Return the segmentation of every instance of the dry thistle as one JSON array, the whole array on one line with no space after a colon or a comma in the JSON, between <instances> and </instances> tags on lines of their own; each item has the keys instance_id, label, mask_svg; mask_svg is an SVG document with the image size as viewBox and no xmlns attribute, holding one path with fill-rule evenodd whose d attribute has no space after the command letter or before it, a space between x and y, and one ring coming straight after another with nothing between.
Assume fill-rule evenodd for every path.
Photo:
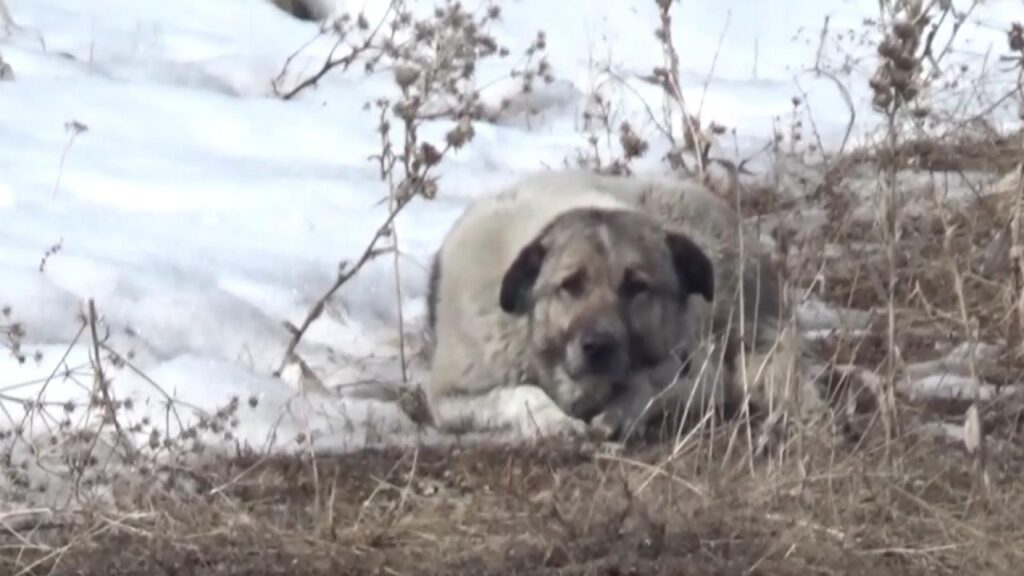
<instances>
[{"instance_id":1,"label":"dry thistle","mask_svg":"<svg viewBox=\"0 0 1024 576\"><path fill-rule=\"evenodd\" d=\"M400 65L395 68L394 73L395 81L404 92L406 90L411 86L420 78L420 71L412 66Z\"/></svg>"},{"instance_id":2,"label":"dry thistle","mask_svg":"<svg viewBox=\"0 0 1024 576\"><path fill-rule=\"evenodd\" d=\"M879 65L868 84L873 92L873 106L880 111L893 111L907 102L914 100L920 91L921 56L917 53L922 43L922 34L930 19L923 12L919 2L904 3L902 16L896 18L877 48L880 59Z\"/></svg>"},{"instance_id":3,"label":"dry thistle","mask_svg":"<svg viewBox=\"0 0 1024 576\"><path fill-rule=\"evenodd\" d=\"M395 0L390 5L384 21L372 25L362 13L357 18L353 28L344 22L333 31L338 35L338 48L316 73L301 81L289 91L280 92L281 81L286 75L290 59L273 84L283 99L289 99L314 86L335 68L343 72L360 66L367 72L390 67L400 94L382 98L363 108L377 116L380 151L369 158L377 165L380 180L387 183L389 215L358 258L340 270L334 282L310 309L302 323L291 330L292 335L275 376L280 376L306 331L320 316L327 301L369 261L386 252L378 244L398 242L394 223L399 213L415 197L434 198L438 189L438 177L432 174L449 152L465 147L476 136L473 122L496 114L481 104L476 81L479 61L494 56L504 57L510 53L489 32L492 23L501 17L500 6L489 3L479 12L470 12L457 0L445 0L430 13L423 16L414 13L405 0ZM540 53L546 49L546 36L541 30L527 49L527 63L524 70L512 70L509 75L522 81L523 91L530 91L536 77L550 83L554 78L550 64ZM455 124L445 135L444 147L421 140L420 131L426 123L449 120Z\"/></svg>"},{"instance_id":4,"label":"dry thistle","mask_svg":"<svg viewBox=\"0 0 1024 576\"><path fill-rule=\"evenodd\" d=\"M419 154L420 161L424 166L429 167L436 166L442 160L442 154L436 147L429 143L422 143L420 147L420 156Z\"/></svg>"},{"instance_id":5,"label":"dry thistle","mask_svg":"<svg viewBox=\"0 0 1024 576\"><path fill-rule=\"evenodd\" d=\"M446 135L446 141L448 145L454 149L459 149L471 140L476 134L469 116L463 116L459 121L456 127L449 131Z\"/></svg>"},{"instance_id":6,"label":"dry thistle","mask_svg":"<svg viewBox=\"0 0 1024 576\"><path fill-rule=\"evenodd\" d=\"M1008 33L1008 43L1009 47L1012 51L1024 53L1024 27L1018 22L1012 23L1010 31Z\"/></svg>"},{"instance_id":7,"label":"dry thistle","mask_svg":"<svg viewBox=\"0 0 1024 576\"><path fill-rule=\"evenodd\" d=\"M622 147L624 156L627 161L641 157L646 153L649 147L648 142L637 135L628 122L623 122L620 127L620 143Z\"/></svg>"}]
</instances>

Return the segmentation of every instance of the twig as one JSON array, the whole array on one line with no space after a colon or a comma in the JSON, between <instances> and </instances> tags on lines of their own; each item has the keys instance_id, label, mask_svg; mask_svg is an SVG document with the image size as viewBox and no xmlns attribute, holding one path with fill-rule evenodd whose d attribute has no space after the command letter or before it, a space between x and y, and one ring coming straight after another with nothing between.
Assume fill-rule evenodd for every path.
<instances>
[{"instance_id":1,"label":"twig","mask_svg":"<svg viewBox=\"0 0 1024 576\"><path fill-rule=\"evenodd\" d=\"M821 70L821 63L830 23L830 15L825 15L824 21L819 39L819 44L816 53L814 70Z\"/></svg>"},{"instance_id":2,"label":"twig","mask_svg":"<svg viewBox=\"0 0 1024 576\"><path fill-rule=\"evenodd\" d=\"M401 283L401 277L400 254L398 250L398 234L396 225L393 225L391 231L392 242L395 249L393 251L393 270L395 285L395 291L396 305L398 317L398 329L400 361L402 382L404 383L408 382L408 376L405 331L403 295ZM389 196L394 197L394 192Z\"/></svg>"},{"instance_id":3,"label":"twig","mask_svg":"<svg viewBox=\"0 0 1024 576\"><path fill-rule=\"evenodd\" d=\"M105 404L105 408L121 442L123 443L129 458L134 458L134 449L127 435L124 431L117 416L117 408L109 392L109 383L106 379L103 368L100 351L100 341L97 328L97 315L94 300L89 298L88 305L89 325L92 341L92 349L94 357L95 383Z\"/></svg>"},{"instance_id":4,"label":"twig","mask_svg":"<svg viewBox=\"0 0 1024 576\"><path fill-rule=\"evenodd\" d=\"M320 30L317 34L297 49L287 57L281 70L275 78L271 82L271 86L275 94L281 96L280 87L289 68L296 57L318 39L324 36L325 30Z\"/></svg>"},{"instance_id":5,"label":"twig","mask_svg":"<svg viewBox=\"0 0 1024 576\"><path fill-rule=\"evenodd\" d=\"M58 173L51 199L55 199L59 190L66 160L74 141L79 134L86 132L89 128L84 124L75 120L65 123L65 129L71 133L63 149L61 156Z\"/></svg>"},{"instance_id":6,"label":"twig","mask_svg":"<svg viewBox=\"0 0 1024 576\"><path fill-rule=\"evenodd\" d=\"M853 131L856 120L856 112L852 97L849 91L836 75L829 71L817 67L804 71L814 73L824 77L832 81L839 91L849 112L849 117L842 141L835 155L837 157L842 157ZM806 95L803 101L808 102ZM825 150L822 150L823 155Z\"/></svg>"},{"instance_id":7,"label":"twig","mask_svg":"<svg viewBox=\"0 0 1024 576\"><path fill-rule=\"evenodd\" d=\"M723 42L730 25L731 19L731 9L727 11L726 20L718 39L710 68L705 80L696 115L698 119L701 116L706 95L715 71Z\"/></svg>"},{"instance_id":8,"label":"twig","mask_svg":"<svg viewBox=\"0 0 1024 576\"><path fill-rule=\"evenodd\" d=\"M343 57L335 59L335 52L344 43L344 38L339 39L325 60L320 70L303 80L293 88L280 96L285 100L290 100L304 90L317 84L320 80L334 69L339 67L343 70L348 69L361 55L372 47L377 35L386 22L391 13L398 4L399 0L391 0L383 16L374 29L360 44L351 48L348 54ZM286 61L286 67L294 57L294 55ZM283 69L279 77L284 75Z\"/></svg>"},{"instance_id":9,"label":"twig","mask_svg":"<svg viewBox=\"0 0 1024 576\"><path fill-rule=\"evenodd\" d=\"M207 412L198 406L174 398L167 392L156 382L131 361L113 349L108 345L101 342L100 345L102 349L113 357L118 362L122 363L164 397L167 403L169 409L173 412L179 426L179 430L184 430L185 426L177 410L176 405L180 405L193 411L202 416L208 416Z\"/></svg>"},{"instance_id":10,"label":"twig","mask_svg":"<svg viewBox=\"0 0 1024 576\"><path fill-rule=\"evenodd\" d=\"M81 543L86 542L110 530L114 525L110 522L96 522L93 526L77 535L69 542L65 545L36 560L15 574L15 576L24 576L35 573L35 569L45 563L58 559L70 550ZM122 516L122 519L128 519L138 515L129 513Z\"/></svg>"},{"instance_id":11,"label":"twig","mask_svg":"<svg viewBox=\"0 0 1024 576\"><path fill-rule=\"evenodd\" d=\"M349 266L344 262L340 267L339 272L333 284L308 312L302 323L294 329L283 358L278 368L274 373L275 377L279 377L307 330L322 314L327 303L341 287L360 271L372 258L377 245L380 240L388 235L390 227L404 208L415 196L411 194L399 198L385 221L375 234L353 266Z\"/></svg>"},{"instance_id":12,"label":"twig","mask_svg":"<svg viewBox=\"0 0 1024 576\"><path fill-rule=\"evenodd\" d=\"M685 99L681 89L678 54L675 48L672 33L671 0L657 0L660 11L662 49L666 65L664 82L663 86L670 97L678 104L681 113L684 132L689 134L692 140L697 164L697 171L699 175L703 176L706 170L705 159L705 152L702 148L702 138L694 120L689 114ZM667 101L666 103L666 114L671 115ZM667 124L671 126L671 120L667 119Z\"/></svg>"},{"instance_id":13,"label":"twig","mask_svg":"<svg viewBox=\"0 0 1024 576\"><path fill-rule=\"evenodd\" d=\"M41 259L38 270L41 272L45 272L46 265L50 258L60 252L63 247L63 238L60 238L57 243L48 248Z\"/></svg>"}]
</instances>

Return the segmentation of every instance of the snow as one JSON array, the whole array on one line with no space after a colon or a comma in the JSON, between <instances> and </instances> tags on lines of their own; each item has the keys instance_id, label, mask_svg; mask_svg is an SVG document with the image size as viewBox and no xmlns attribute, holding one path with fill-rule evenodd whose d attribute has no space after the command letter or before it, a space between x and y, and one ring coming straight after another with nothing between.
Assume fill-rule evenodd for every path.
<instances>
[{"instance_id":1,"label":"snow","mask_svg":"<svg viewBox=\"0 0 1024 576\"><path fill-rule=\"evenodd\" d=\"M24 328L25 365L6 353L0 360L0 401L11 423L20 421L18 397L85 404L91 387L90 334L81 328L85 301L94 299L111 348L132 359L132 367L106 365L115 398L133 400L132 418L172 436L164 394L211 414L237 396L245 412L227 445L263 446L276 429L275 449L292 450L301 431L321 450L343 450L379 442L423 441L421 433L392 403L337 394L298 395L293 385L272 377L290 337L284 322L297 324L331 283L340 262L357 257L384 219L386 189L368 157L378 150L375 115L362 110L363 103L395 91L388 72L327 75L318 88L288 102L272 97L271 83L288 57L316 35L318 25L293 19L264 0L5 0L17 25L0 36L0 51L18 79L0 84L0 301ZM608 78L598 72L607 64L629 80L633 91L609 86L609 98L622 103L621 116L650 134L652 126L638 95L657 103L657 89L634 78L660 63L654 1L507 0L496 36L518 55L543 28L557 81L516 105L545 108L528 123L514 119L476 126L476 140L441 166L441 192L435 201L416 200L397 221L401 242L401 290L408 342L414 349L422 322L427 260L466 201L531 170L560 165L587 145L579 120L589 91ZM828 15L831 30L851 29L850 38L869 31L862 20L875 16L876 3L847 0L735 0L677 5L673 31L682 59L684 97L707 119L737 130L719 143L722 154L742 157L761 149L792 112L792 96L806 92L822 142L835 147L846 129L848 109L835 85L806 72L816 59L819 30ZM330 389L373 380L399 380L396 289L391 258L373 261L343 289L297 350ZM865 136L871 127L866 88L874 48L851 41L822 50L827 63L852 54L847 82L860 118L855 136ZM1017 5L992 1L976 14L991 26L966 25L962 33L974 55L1006 43L1001 26ZM497 60L480 66L485 99L493 104L512 94L514 83L499 81L511 63ZM321 41L294 61L290 82L314 70L330 46ZM382 17L387 3L367 0L335 3L339 11L365 10L371 20ZM422 382L422 366L411 350L413 383ZM652 167L664 150L655 149L644 166ZM416 10L429 11L434 4L421 0ZM39 270L43 254L60 246Z\"/></svg>"}]
</instances>

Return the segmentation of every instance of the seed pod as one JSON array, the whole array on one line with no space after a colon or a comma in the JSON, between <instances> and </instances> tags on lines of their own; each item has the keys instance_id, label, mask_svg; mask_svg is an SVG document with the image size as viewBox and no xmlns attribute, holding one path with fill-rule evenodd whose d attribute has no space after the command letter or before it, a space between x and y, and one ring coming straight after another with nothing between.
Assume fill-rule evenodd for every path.
<instances>
[{"instance_id":1,"label":"seed pod","mask_svg":"<svg viewBox=\"0 0 1024 576\"><path fill-rule=\"evenodd\" d=\"M422 160L427 167L434 166L439 163L442 157L441 153L437 149L436 147L429 143L421 143L420 155Z\"/></svg>"},{"instance_id":2,"label":"seed pod","mask_svg":"<svg viewBox=\"0 0 1024 576\"><path fill-rule=\"evenodd\" d=\"M880 92L876 93L872 100L872 104L877 108L882 109L887 109L892 102L892 95L888 92Z\"/></svg>"},{"instance_id":3,"label":"seed pod","mask_svg":"<svg viewBox=\"0 0 1024 576\"><path fill-rule=\"evenodd\" d=\"M917 66L917 60L910 56L901 53L892 59L894 66L899 70L907 72L911 72L915 70Z\"/></svg>"},{"instance_id":4,"label":"seed pod","mask_svg":"<svg viewBox=\"0 0 1024 576\"><path fill-rule=\"evenodd\" d=\"M420 71L414 67L408 66L397 66L394 70L394 77L397 84L403 89L407 88L416 82L420 76Z\"/></svg>"},{"instance_id":5,"label":"seed pod","mask_svg":"<svg viewBox=\"0 0 1024 576\"><path fill-rule=\"evenodd\" d=\"M1011 49L1015 51L1020 51L1024 50L1024 28L1018 23L1012 23L1011 29L1008 33L1008 42Z\"/></svg>"},{"instance_id":6,"label":"seed pod","mask_svg":"<svg viewBox=\"0 0 1024 576\"><path fill-rule=\"evenodd\" d=\"M912 40L916 40L918 33L917 27L912 23L906 20L902 19L897 21L893 25L893 31L897 37L905 41Z\"/></svg>"},{"instance_id":7,"label":"seed pod","mask_svg":"<svg viewBox=\"0 0 1024 576\"><path fill-rule=\"evenodd\" d=\"M907 71L899 69L892 69L889 74L892 85L896 90L901 91L905 89L911 83L911 76Z\"/></svg>"},{"instance_id":8,"label":"seed pod","mask_svg":"<svg viewBox=\"0 0 1024 576\"><path fill-rule=\"evenodd\" d=\"M900 42L895 38L888 36L880 43L877 50L878 54L886 58L893 58L899 55L902 46Z\"/></svg>"},{"instance_id":9,"label":"seed pod","mask_svg":"<svg viewBox=\"0 0 1024 576\"><path fill-rule=\"evenodd\" d=\"M891 90L891 83L887 75L883 73L881 68L869 81L869 86L876 92L885 92Z\"/></svg>"}]
</instances>

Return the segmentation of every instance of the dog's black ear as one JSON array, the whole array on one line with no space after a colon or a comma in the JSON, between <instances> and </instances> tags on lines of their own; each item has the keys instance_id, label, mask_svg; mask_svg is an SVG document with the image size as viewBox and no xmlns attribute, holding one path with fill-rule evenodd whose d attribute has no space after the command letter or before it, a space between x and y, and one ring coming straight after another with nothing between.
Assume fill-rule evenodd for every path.
<instances>
[{"instance_id":1,"label":"dog's black ear","mask_svg":"<svg viewBox=\"0 0 1024 576\"><path fill-rule=\"evenodd\" d=\"M547 249L537 240L536 240L523 249L506 271L502 280L500 292L500 306L506 312L512 314L522 314L526 312L529 306L530 293L538 277Z\"/></svg>"},{"instance_id":2,"label":"dog's black ear","mask_svg":"<svg viewBox=\"0 0 1024 576\"><path fill-rule=\"evenodd\" d=\"M668 233L666 239L680 283L680 288L684 296L694 293L700 294L709 302L713 301L714 291L714 267L708 255L688 237L682 234L674 233Z\"/></svg>"}]
</instances>

